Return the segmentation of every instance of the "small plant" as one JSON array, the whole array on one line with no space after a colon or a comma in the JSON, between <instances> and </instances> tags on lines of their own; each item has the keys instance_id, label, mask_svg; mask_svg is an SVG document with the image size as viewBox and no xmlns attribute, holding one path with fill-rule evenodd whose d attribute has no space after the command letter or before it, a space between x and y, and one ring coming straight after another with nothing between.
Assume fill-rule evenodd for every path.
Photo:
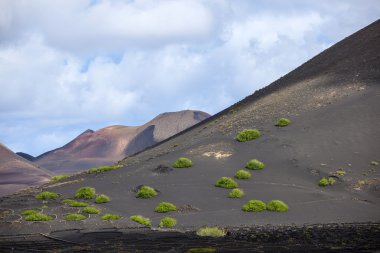
<instances>
[{"instance_id":1,"label":"small plant","mask_svg":"<svg viewBox=\"0 0 380 253\"><path fill-rule=\"evenodd\" d=\"M171 211L176 211L177 209L177 208L174 204L167 202L162 202L155 208L155 212L162 213L168 212Z\"/></svg>"},{"instance_id":2,"label":"small plant","mask_svg":"<svg viewBox=\"0 0 380 253\"><path fill-rule=\"evenodd\" d=\"M100 213L99 209L98 209L94 207L84 207L83 210L84 213L91 214L98 214Z\"/></svg>"},{"instance_id":3,"label":"small plant","mask_svg":"<svg viewBox=\"0 0 380 253\"><path fill-rule=\"evenodd\" d=\"M31 215L35 214L40 213L40 210L26 210L22 212L22 215Z\"/></svg>"},{"instance_id":4,"label":"small plant","mask_svg":"<svg viewBox=\"0 0 380 253\"><path fill-rule=\"evenodd\" d=\"M260 212L266 210L266 205L263 201L259 200L251 200L244 204L242 210L248 212Z\"/></svg>"},{"instance_id":5,"label":"small plant","mask_svg":"<svg viewBox=\"0 0 380 253\"><path fill-rule=\"evenodd\" d=\"M116 169L122 168L124 166L122 165L111 165L107 166L104 166L91 168L87 170L87 173L91 174L92 173L100 173Z\"/></svg>"},{"instance_id":6,"label":"small plant","mask_svg":"<svg viewBox=\"0 0 380 253\"><path fill-rule=\"evenodd\" d=\"M277 127L284 127L290 124L291 122L289 119L285 118L282 118L278 119L278 120L276 124Z\"/></svg>"},{"instance_id":7,"label":"small plant","mask_svg":"<svg viewBox=\"0 0 380 253\"><path fill-rule=\"evenodd\" d=\"M266 205L266 209L270 211L283 212L287 211L289 209L287 204L280 200L272 200Z\"/></svg>"},{"instance_id":8,"label":"small plant","mask_svg":"<svg viewBox=\"0 0 380 253\"><path fill-rule=\"evenodd\" d=\"M81 187L76 191L75 198L79 198L90 199L94 198L96 194L95 188L91 187Z\"/></svg>"},{"instance_id":9,"label":"small plant","mask_svg":"<svg viewBox=\"0 0 380 253\"><path fill-rule=\"evenodd\" d=\"M247 179L251 178L252 174L251 176L251 173L245 170L238 170L235 175L235 178L240 179Z\"/></svg>"},{"instance_id":10,"label":"small plant","mask_svg":"<svg viewBox=\"0 0 380 253\"><path fill-rule=\"evenodd\" d=\"M40 208L45 209L49 208L48 207L47 205L44 205Z\"/></svg>"},{"instance_id":11,"label":"small plant","mask_svg":"<svg viewBox=\"0 0 380 253\"><path fill-rule=\"evenodd\" d=\"M340 169L336 170L335 174L341 176L345 175L346 173L347 172L343 169Z\"/></svg>"},{"instance_id":12,"label":"small plant","mask_svg":"<svg viewBox=\"0 0 380 253\"><path fill-rule=\"evenodd\" d=\"M69 213L65 215L64 218L65 220L70 221L77 221L86 219L86 216L82 215L83 214L73 213Z\"/></svg>"},{"instance_id":13,"label":"small plant","mask_svg":"<svg viewBox=\"0 0 380 253\"><path fill-rule=\"evenodd\" d=\"M379 164L379 162L377 161L371 161L371 165L374 166L378 166Z\"/></svg>"},{"instance_id":14,"label":"small plant","mask_svg":"<svg viewBox=\"0 0 380 253\"><path fill-rule=\"evenodd\" d=\"M329 176L328 181L329 185L333 185L336 181L334 178L330 177Z\"/></svg>"},{"instance_id":15,"label":"small plant","mask_svg":"<svg viewBox=\"0 0 380 253\"><path fill-rule=\"evenodd\" d=\"M105 214L100 218L103 220L116 220L120 219L120 216L116 214L112 214L108 213L106 214Z\"/></svg>"},{"instance_id":16,"label":"small plant","mask_svg":"<svg viewBox=\"0 0 380 253\"><path fill-rule=\"evenodd\" d=\"M53 182L57 182L65 179L69 177L66 175L55 175L57 176L53 176L50 181Z\"/></svg>"},{"instance_id":17,"label":"small plant","mask_svg":"<svg viewBox=\"0 0 380 253\"><path fill-rule=\"evenodd\" d=\"M65 199L61 201L63 202L61 203L70 204L77 201L70 199Z\"/></svg>"},{"instance_id":18,"label":"small plant","mask_svg":"<svg viewBox=\"0 0 380 253\"><path fill-rule=\"evenodd\" d=\"M151 226L151 222L149 218L146 218L140 215L133 215L135 216L130 216L130 218L131 220L141 224L149 227Z\"/></svg>"},{"instance_id":19,"label":"small plant","mask_svg":"<svg viewBox=\"0 0 380 253\"><path fill-rule=\"evenodd\" d=\"M324 187L329 185L333 185L335 183L335 179L331 177L327 178L323 177L322 180L321 178L318 184L319 186Z\"/></svg>"},{"instance_id":20,"label":"small plant","mask_svg":"<svg viewBox=\"0 0 380 253\"><path fill-rule=\"evenodd\" d=\"M244 196L244 191L240 189L236 188L234 189L232 189L230 193L228 195L229 198L240 198Z\"/></svg>"},{"instance_id":21,"label":"small plant","mask_svg":"<svg viewBox=\"0 0 380 253\"><path fill-rule=\"evenodd\" d=\"M95 203L99 204L106 203L110 201L110 199L107 195L101 194L102 195L98 195L96 198Z\"/></svg>"},{"instance_id":22,"label":"small plant","mask_svg":"<svg viewBox=\"0 0 380 253\"><path fill-rule=\"evenodd\" d=\"M255 129L244 129L244 130L238 133L236 137L236 140L240 142L243 142L255 139L261 136L261 134L259 130Z\"/></svg>"},{"instance_id":23,"label":"small plant","mask_svg":"<svg viewBox=\"0 0 380 253\"><path fill-rule=\"evenodd\" d=\"M73 201L69 203L68 203L70 207L87 207L88 205L87 203L78 201Z\"/></svg>"},{"instance_id":24,"label":"small plant","mask_svg":"<svg viewBox=\"0 0 380 253\"><path fill-rule=\"evenodd\" d=\"M59 197L59 194L53 192L45 191L43 192L42 192L36 195L37 200L38 199L45 200L55 199Z\"/></svg>"},{"instance_id":25,"label":"small plant","mask_svg":"<svg viewBox=\"0 0 380 253\"><path fill-rule=\"evenodd\" d=\"M153 197L157 195L158 194L156 190L154 188L147 186L143 186L137 191L136 196L136 198L141 198L145 199Z\"/></svg>"},{"instance_id":26,"label":"small plant","mask_svg":"<svg viewBox=\"0 0 380 253\"><path fill-rule=\"evenodd\" d=\"M203 227L199 229L198 229L196 233L199 236L219 237L222 237L226 235L226 231L223 229L216 227Z\"/></svg>"},{"instance_id":27,"label":"small plant","mask_svg":"<svg viewBox=\"0 0 380 253\"><path fill-rule=\"evenodd\" d=\"M238 185L232 178L228 177L222 177L216 181L215 186L229 189L237 188L238 186Z\"/></svg>"},{"instance_id":28,"label":"small plant","mask_svg":"<svg viewBox=\"0 0 380 253\"><path fill-rule=\"evenodd\" d=\"M164 227L169 228L176 226L177 222L177 220L173 218L167 217L165 217L161 219L159 225L160 227Z\"/></svg>"},{"instance_id":29,"label":"small plant","mask_svg":"<svg viewBox=\"0 0 380 253\"><path fill-rule=\"evenodd\" d=\"M48 221L53 220L53 217L52 216L40 213L34 213L36 214L31 214L26 216L25 219L27 221Z\"/></svg>"},{"instance_id":30,"label":"small plant","mask_svg":"<svg viewBox=\"0 0 380 253\"><path fill-rule=\"evenodd\" d=\"M216 249L214 248L192 248L188 250L187 253L203 253L216 252Z\"/></svg>"},{"instance_id":31,"label":"small plant","mask_svg":"<svg viewBox=\"0 0 380 253\"><path fill-rule=\"evenodd\" d=\"M180 157L182 158L177 159L173 165L174 168L182 168L191 167L192 165L192 161L189 159L184 157Z\"/></svg>"},{"instance_id":32,"label":"small plant","mask_svg":"<svg viewBox=\"0 0 380 253\"><path fill-rule=\"evenodd\" d=\"M253 170L260 170L265 168L265 164L262 162L256 159L252 159L248 161L246 165L246 168Z\"/></svg>"}]
</instances>

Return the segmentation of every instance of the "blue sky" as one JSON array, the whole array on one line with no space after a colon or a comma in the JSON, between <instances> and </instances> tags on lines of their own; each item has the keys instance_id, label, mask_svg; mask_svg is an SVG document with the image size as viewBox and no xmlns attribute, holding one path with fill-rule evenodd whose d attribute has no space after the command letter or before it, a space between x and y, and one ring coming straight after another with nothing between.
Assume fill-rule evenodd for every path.
<instances>
[{"instance_id":1,"label":"blue sky","mask_svg":"<svg viewBox=\"0 0 380 253\"><path fill-rule=\"evenodd\" d=\"M253 1L225 0L206 0L172 1L148 0L144 1L38 0L29 1L1 0L0 5L0 142L14 150L36 155L63 145L86 129L98 129L112 124L141 125L162 112L195 109L214 114L275 80L338 41L378 19L380 15L380 5L377 0L337 1L277 0Z\"/></svg>"}]
</instances>

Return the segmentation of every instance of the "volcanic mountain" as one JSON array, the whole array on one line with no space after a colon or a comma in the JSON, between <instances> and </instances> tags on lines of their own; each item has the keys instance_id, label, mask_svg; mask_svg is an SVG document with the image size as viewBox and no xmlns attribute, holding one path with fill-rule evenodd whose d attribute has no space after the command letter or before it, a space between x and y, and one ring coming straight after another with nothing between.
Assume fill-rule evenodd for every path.
<instances>
[{"instance_id":1,"label":"volcanic mountain","mask_svg":"<svg viewBox=\"0 0 380 253\"><path fill-rule=\"evenodd\" d=\"M0 196L7 195L27 187L35 185L40 185L49 181L51 173L39 167L27 160L17 155L5 146L0 143Z\"/></svg>"},{"instance_id":2,"label":"volcanic mountain","mask_svg":"<svg viewBox=\"0 0 380 253\"><path fill-rule=\"evenodd\" d=\"M198 252L189 248L213 247L222 252L240 252L245 247L255 250L268 246L274 247L280 243L287 245L301 245L298 251L307 251L307 247L330 250L337 249L379 250L380 222L380 184L379 180L380 138L380 20L336 44L270 85L195 126L155 146L118 162L123 168L101 173L77 174L57 184L48 184L37 190L31 190L27 193L2 199L1 206L4 210L12 210L15 215L3 215L0 233L7 236L25 234L30 238L15 244L19 237L10 237L0 245L11 247L38 240L46 247L47 239L35 233L44 233L49 238L63 239L99 250L132 250L140 249L149 251ZM98 194L106 194L111 200L104 204L95 204L93 199L82 200L100 209L100 215L85 215L86 220L79 222L65 221L66 213L80 213L82 208L68 206L60 200L74 197L79 188L84 186L93 187ZM20 221L22 210L41 207L42 202L34 197L38 192L46 190L60 194L58 199L50 200L44 214L50 215L55 219L45 222L32 222ZM153 228L158 228L162 218L167 216L177 219L176 230L155 229L150 230L129 218L134 215L140 215L149 218ZM233 179L244 194L241 198L228 198L231 190L215 186L223 176ZM229 233L218 233L223 239L197 237L194 231L203 226L218 226L226 229ZM261 136L253 140L241 142L235 139L242 129L259 129ZM177 211L165 213L154 212L159 202L169 202L177 206ZM143 185L156 189L157 195L151 198L138 198ZM192 167L174 168L173 164L180 156L192 160ZM69 246L74 250L81 246L55 241L49 245L67 250ZM250 179L238 179L234 176L239 169L253 174ZM245 168L252 158L265 163L252 170ZM105 213L120 215L120 219L111 221L100 221ZM272 205L264 206L272 200L281 200L289 206L288 210L281 204L276 208ZM275 126L278 118L287 118L292 122L284 127ZM231 182L227 182L224 187L231 188L237 187ZM296 227L303 227L302 233L297 233ZM274 231L284 231L273 236ZM242 211L245 204L249 211Z\"/></svg>"},{"instance_id":3,"label":"volcanic mountain","mask_svg":"<svg viewBox=\"0 0 380 253\"><path fill-rule=\"evenodd\" d=\"M205 112L186 110L184 111L163 113L141 126L134 126L134 127L118 125L103 128L97 131L87 130L67 144L59 148L45 153L35 158L33 162L55 173L70 172L74 172L94 167L111 164L127 156L131 155L174 135L195 124L211 116Z\"/></svg>"}]
</instances>

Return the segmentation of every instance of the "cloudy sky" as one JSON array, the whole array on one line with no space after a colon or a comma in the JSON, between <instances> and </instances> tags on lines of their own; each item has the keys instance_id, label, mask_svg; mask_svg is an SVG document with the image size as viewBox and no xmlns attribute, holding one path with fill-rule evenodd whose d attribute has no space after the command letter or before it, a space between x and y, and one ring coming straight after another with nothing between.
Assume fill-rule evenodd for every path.
<instances>
[{"instance_id":1,"label":"cloudy sky","mask_svg":"<svg viewBox=\"0 0 380 253\"><path fill-rule=\"evenodd\" d=\"M141 125L161 112L195 109L214 114L270 83L336 42L380 18L380 5L378 0L335 1L277 0L252 1L248 0L191 0L187 1L155 0L113 0L109 1L83 0L0 0L0 141L15 151L22 151L35 155L63 145L86 129L98 129L112 124Z\"/></svg>"}]
</instances>

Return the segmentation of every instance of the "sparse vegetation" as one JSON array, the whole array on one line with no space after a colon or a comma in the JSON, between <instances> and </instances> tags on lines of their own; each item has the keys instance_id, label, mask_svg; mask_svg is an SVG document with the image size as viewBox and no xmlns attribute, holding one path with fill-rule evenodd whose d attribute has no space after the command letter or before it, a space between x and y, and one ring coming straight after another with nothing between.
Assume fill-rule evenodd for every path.
<instances>
[{"instance_id":1,"label":"sparse vegetation","mask_svg":"<svg viewBox=\"0 0 380 253\"><path fill-rule=\"evenodd\" d=\"M167 202L162 202L155 208L155 212L162 213L168 212L171 211L176 211L177 209L177 208L174 204Z\"/></svg>"},{"instance_id":2,"label":"sparse vegetation","mask_svg":"<svg viewBox=\"0 0 380 253\"><path fill-rule=\"evenodd\" d=\"M79 198L90 199L94 198L96 194L95 188L91 187L81 187L76 191L75 198Z\"/></svg>"},{"instance_id":3,"label":"sparse vegetation","mask_svg":"<svg viewBox=\"0 0 380 253\"><path fill-rule=\"evenodd\" d=\"M270 211L283 212L287 211L289 209L287 204L280 200L272 200L266 205L266 209Z\"/></svg>"},{"instance_id":4,"label":"sparse vegetation","mask_svg":"<svg viewBox=\"0 0 380 253\"><path fill-rule=\"evenodd\" d=\"M216 249L214 248L192 248L188 250L187 253L203 253L216 252Z\"/></svg>"},{"instance_id":5,"label":"sparse vegetation","mask_svg":"<svg viewBox=\"0 0 380 253\"><path fill-rule=\"evenodd\" d=\"M336 180L334 178L330 177L328 178L324 177L321 179L320 180L318 184L319 186L324 187L329 185L333 185L334 184Z\"/></svg>"},{"instance_id":6,"label":"sparse vegetation","mask_svg":"<svg viewBox=\"0 0 380 253\"><path fill-rule=\"evenodd\" d=\"M371 161L371 165L374 166L378 166L379 164L379 162L377 161Z\"/></svg>"},{"instance_id":7,"label":"sparse vegetation","mask_svg":"<svg viewBox=\"0 0 380 253\"><path fill-rule=\"evenodd\" d=\"M191 167L193 165L191 160L187 158L183 157L182 157L178 159L177 159L173 165L174 168L182 168Z\"/></svg>"},{"instance_id":8,"label":"sparse vegetation","mask_svg":"<svg viewBox=\"0 0 380 253\"><path fill-rule=\"evenodd\" d=\"M238 185L232 178L228 177L222 177L216 181L215 186L229 189L237 188L238 186Z\"/></svg>"},{"instance_id":9,"label":"sparse vegetation","mask_svg":"<svg viewBox=\"0 0 380 253\"><path fill-rule=\"evenodd\" d=\"M149 218L146 218L140 215L132 215L134 216L130 216L130 218L131 220L141 224L149 227L151 226L151 222Z\"/></svg>"},{"instance_id":10,"label":"sparse vegetation","mask_svg":"<svg viewBox=\"0 0 380 253\"><path fill-rule=\"evenodd\" d=\"M169 217L165 217L161 219L159 225L160 227L164 227L169 228L176 226L177 222L177 220L173 218Z\"/></svg>"},{"instance_id":11,"label":"sparse vegetation","mask_svg":"<svg viewBox=\"0 0 380 253\"><path fill-rule=\"evenodd\" d=\"M336 181L333 177L329 177L328 180L329 185L333 185Z\"/></svg>"},{"instance_id":12,"label":"sparse vegetation","mask_svg":"<svg viewBox=\"0 0 380 253\"><path fill-rule=\"evenodd\" d=\"M216 227L203 227L199 229L198 229L196 233L199 236L219 237L222 237L226 235L226 231L224 229Z\"/></svg>"},{"instance_id":13,"label":"sparse vegetation","mask_svg":"<svg viewBox=\"0 0 380 253\"><path fill-rule=\"evenodd\" d=\"M40 213L33 213L35 214L30 214L25 217L25 220L28 221L48 221L53 220L53 217L52 216Z\"/></svg>"},{"instance_id":14,"label":"sparse vegetation","mask_svg":"<svg viewBox=\"0 0 380 253\"><path fill-rule=\"evenodd\" d=\"M45 191L43 192L42 192L36 195L37 200L38 199L45 200L55 199L59 197L59 194L53 192Z\"/></svg>"},{"instance_id":15,"label":"sparse vegetation","mask_svg":"<svg viewBox=\"0 0 380 253\"><path fill-rule=\"evenodd\" d=\"M53 176L50 181L53 182L57 182L67 178L69 177L66 175L55 175L57 176Z\"/></svg>"},{"instance_id":16,"label":"sparse vegetation","mask_svg":"<svg viewBox=\"0 0 380 253\"><path fill-rule=\"evenodd\" d=\"M232 189L230 193L228 195L229 198L240 198L244 196L244 191L240 189L236 188L234 189Z\"/></svg>"},{"instance_id":17,"label":"sparse vegetation","mask_svg":"<svg viewBox=\"0 0 380 253\"><path fill-rule=\"evenodd\" d=\"M65 199L61 201L63 202L61 203L70 204L77 201L70 199Z\"/></svg>"},{"instance_id":18,"label":"sparse vegetation","mask_svg":"<svg viewBox=\"0 0 380 253\"><path fill-rule=\"evenodd\" d=\"M340 169L336 170L335 174L341 176L345 175L346 173L347 172L343 169Z\"/></svg>"},{"instance_id":19,"label":"sparse vegetation","mask_svg":"<svg viewBox=\"0 0 380 253\"><path fill-rule=\"evenodd\" d=\"M244 129L244 130L238 133L236 137L236 140L240 142L243 142L255 139L261 136L261 134L259 130L255 129Z\"/></svg>"},{"instance_id":20,"label":"sparse vegetation","mask_svg":"<svg viewBox=\"0 0 380 253\"><path fill-rule=\"evenodd\" d=\"M98 209L94 207L84 207L83 210L84 213L91 214L98 214L100 213L99 209Z\"/></svg>"},{"instance_id":21,"label":"sparse vegetation","mask_svg":"<svg viewBox=\"0 0 380 253\"><path fill-rule=\"evenodd\" d=\"M251 173L245 170L238 170L235 175L235 178L240 179L247 179L251 178L252 174L251 176Z\"/></svg>"},{"instance_id":22,"label":"sparse vegetation","mask_svg":"<svg viewBox=\"0 0 380 253\"><path fill-rule=\"evenodd\" d=\"M266 205L263 201L259 200L251 200L244 204L242 210L248 212L260 212L266 210Z\"/></svg>"},{"instance_id":23,"label":"sparse vegetation","mask_svg":"<svg viewBox=\"0 0 380 253\"><path fill-rule=\"evenodd\" d=\"M30 210L26 210L22 212L22 215L30 215L40 213L40 210L34 210L28 209Z\"/></svg>"},{"instance_id":24,"label":"sparse vegetation","mask_svg":"<svg viewBox=\"0 0 380 253\"><path fill-rule=\"evenodd\" d=\"M145 199L153 197L157 195L158 194L156 190L154 188L147 186L143 186L137 191L136 196L136 198L141 198Z\"/></svg>"},{"instance_id":25,"label":"sparse vegetation","mask_svg":"<svg viewBox=\"0 0 380 253\"><path fill-rule=\"evenodd\" d=\"M265 164L262 162L256 159L252 159L248 161L246 165L246 168L253 170L260 170L265 168Z\"/></svg>"},{"instance_id":26,"label":"sparse vegetation","mask_svg":"<svg viewBox=\"0 0 380 253\"><path fill-rule=\"evenodd\" d=\"M75 201L71 201L70 203L66 203L71 207L86 207L89 205L85 202Z\"/></svg>"},{"instance_id":27,"label":"sparse vegetation","mask_svg":"<svg viewBox=\"0 0 380 253\"><path fill-rule=\"evenodd\" d=\"M95 202L95 203L99 204L106 203L110 201L110 199L107 195L103 194L101 194L97 196Z\"/></svg>"},{"instance_id":28,"label":"sparse vegetation","mask_svg":"<svg viewBox=\"0 0 380 253\"><path fill-rule=\"evenodd\" d=\"M65 215L64 218L65 220L70 221L77 221L86 219L86 216L82 215L83 214L73 213L69 213Z\"/></svg>"},{"instance_id":29,"label":"sparse vegetation","mask_svg":"<svg viewBox=\"0 0 380 253\"><path fill-rule=\"evenodd\" d=\"M285 118L281 118L277 120L276 126L279 127L284 127L290 124L291 122L289 119Z\"/></svg>"},{"instance_id":30,"label":"sparse vegetation","mask_svg":"<svg viewBox=\"0 0 380 253\"><path fill-rule=\"evenodd\" d=\"M100 218L103 220L116 220L120 219L120 216L116 214L112 214L108 213L106 214L105 214Z\"/></svg>"},{"instance_id":31,"label":"sparse vegetation","mask_svg":"<svg viewBox=\"0 0 380 253\"><path fill-rule=\"evenodd\" d=\"M47 205L44 205L40 208L45 209L49 208L48 207Z\"/></svg>"},{"instance_id":32,"label":"sparse vegetation","mask_svg":"<svg viewBox=\"0 0 380 253\"><path fill-rule=\"evenodd\" d=\"M87 170L87 173L100 173L116 169L118 169L123 167L123 165L111 165L107 166L103 166L91 168Z\"/></svg>"}]
</instances>

